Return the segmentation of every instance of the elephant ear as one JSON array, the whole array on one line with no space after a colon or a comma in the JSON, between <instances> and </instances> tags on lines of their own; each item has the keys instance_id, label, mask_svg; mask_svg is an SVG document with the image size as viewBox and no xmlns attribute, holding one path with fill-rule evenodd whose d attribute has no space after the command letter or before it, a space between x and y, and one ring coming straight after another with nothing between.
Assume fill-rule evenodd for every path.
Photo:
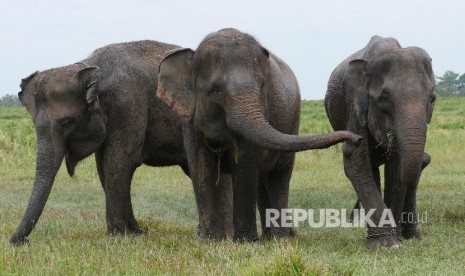
<instances>
[{"instance_id":1,"label":"elephant ear","mask_svg":"<svg viewBox=\"0 0 465 276\"><path fill-rule=\"evenodd\" d=\"M21 82L20 86L21 90L22 91L18 92L18 97L22 104L23 103L24 105L23 96L23 91L25 86L32 80L34 76L36 76L39 71L35 71L37 72L34 72L25 78L22 79Z\"/></svg>"},{"instance_id":2,"label":"elephant ear","mask_svg":"<svg viewBox=\"0 0 465 276\"><path fill-rule=\"evenodd\" d=\"M77 77L82 86L86 92L86 100L89 108L95 110L99 110L100 108L98 98L98 86L100 75L100 68L92 66L94 67L87 67L77 72Z\"/></svg>"},{"instance_id":3,"label":"elephant ear","mask_svg":"<svg viewBox=\"0 0 465 276\"><path fill-rule=\"evenodd\" d=\"M196 97L193 78L193 60L194 50L187 48L177 49L167 52L164 57L159 66L158 85L156 96L164 102L174 111L175 111L183 122L187 122L191 119L194 112Z\"/></svg>"},{"instance_id":4,"label":"elephant ear","mask_svg":"<svg viewBox=\"0 0 465 276\"><path fill-rule=\"evenodd\" d=\"M262 51L265 56L269 58L270 57L270 53L269 52L266 48L262 47L261 46Z\"/></svg>"},{"instance_id":5,"label":"elephant ear","mask_svg":"<svg viewBox=\"0 0 465 276\"><path fill-rule=\"evenodd\" d=\"M347 70L344 76L344 81L347 89L352 91L354 108L354 112L357 119L360 125L364 127L367 125L368 107L368 95L369 75L367 69L367 61L362 59L355 59L350 62Z\"/></svg>"}]
</instances>

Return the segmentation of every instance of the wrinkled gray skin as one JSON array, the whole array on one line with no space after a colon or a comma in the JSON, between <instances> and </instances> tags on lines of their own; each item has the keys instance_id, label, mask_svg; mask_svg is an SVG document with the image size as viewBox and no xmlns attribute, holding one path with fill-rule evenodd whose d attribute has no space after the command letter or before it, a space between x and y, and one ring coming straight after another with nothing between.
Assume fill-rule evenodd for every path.
<instances>
[{"instance_id":1,"label":"wrinkled gray skin","mask_svg":"<svg viewBox=\"0 0 465 276\"><path fill-rule=\"evenodd\" d=\"M43 210L62 160L65 159L69 174L73 175L77 162L94 153L100 181L105 192L107 229L109 233L142 233L133 213L130 194L131 180L135 169L143 163L152 166L162 166L179 165L188 175L188 166L183 144L181 124L175 113L155 96L159 64L164 52L180 47L153 41L139 41L111 45L98 49L88 58L79 63L35 73L24 79L21 84L20 100L25 105L33 120L37 136L37 168L31 198L20 224L10 239L11 244L21 244L27 242L27 238L37 222ZM218 186L223 188L224 194L219 195L228 206L220 210L229 223L223 223L223 234L232 236L232 189L230 177L224 176Z\"/></svg>"},{"instance_id":2,"label":"wrinkled gray skin","mask_svg":"<svg viewBox=\"0 0 465 276\"><path fill-rule=\"evenodd\" d=\"M251 36L234 29L224 29L209 35L202 41L196 51L189 49L174 50L164 58L160 66L158 96L171 106L185 122L184 128L189 161L200 220L200 236L212 239L223 239L225 235L217 228L221 217L217 210L221 201L218 195L222 188L215 185L219 167L221 172L232 173L233 183L233 201L234 239L252 241L257 240L256 211L257 202L264 236L276 236L283 237L292 236L293 232L291 228L279 228L265 227L265 208L283 209L288 207L289 182L293 168L295 151L322 148L347 140L358 142L360 137L347 131L315 136L297 136L299 126L300 108L300 93L296 79L290 68L280 59L266 50Z\"/></svg>"},{"instance_id":3,"label":"wrinkled gray skin","mask_svg":"<svg viewBox=\"0 0 465 276\"><path fill-rule=\"evenodd\" d=\"M402 48L395 39L373 36L367 46L343 61L333 72L328 83L325 105L328 117L334 130L349 130L364 137L360 146L356 148L349 144L343 144L344 170L350 180L364 209L376 209L372 219L378 225L384 209L390 208L396 222L397 228L387 227L368 227L367 246L374 249L380 246L399 247L402 238L421 238L417 223L405 223L408 214L412 214L416 218L416 192L422 169L431 161L429 155L424 152L427 132L427 124L431 119L436 96L434 92L435 80L429 55L423 49L415 47ZM380 190L380 176L379 167L385 164L385 179L384 202Z\"/></svg>"}]
</instances>

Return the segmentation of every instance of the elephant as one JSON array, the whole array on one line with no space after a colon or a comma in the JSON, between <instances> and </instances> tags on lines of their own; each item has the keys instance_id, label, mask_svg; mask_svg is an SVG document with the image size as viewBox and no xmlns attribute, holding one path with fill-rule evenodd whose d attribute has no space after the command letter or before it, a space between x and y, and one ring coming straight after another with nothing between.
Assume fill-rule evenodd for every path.
<instances>
[{"instance_id":1,"label":"elephant","mask_svg":"<svg viewBox=\"0 0 465 276\"><path fill-rule=\"evenodd\" d=\"M374 212L371 218L375 225L368 225L367 234L367 247L372 249L380 247L399 247L402 239L421 238L416 216L416 193L422 170L430 163L431 157L425 151L427 125L431 120L436 99L435 88L435 78L432 68L432 60L426 51L417 47L402 48L396 39L373 36L365 48L358 51L347 58L335 68L330 77L325 98L325 108L330 122L334 130L349 130L364 137L360 145L356 148L346 142L343 146L343 160L345 174L351 182L363 208ZM384 164L384 201L382 196L379 169ZM394 223L380 223L384 213ZM415 218L411 223L405 221L406 214Z\"/></svg>"},{"instance_id":2,"label":"elephant","mask_svg":"<svg viewBox=\"0 0 465 276\"><path fill-rule=\"evenodd\" d=\"M183 144L183 136L181 122L175 113L156 97L159 64L164 52L179 48L179 46L146 40L107 45L94 51L88 58L74 64L34 73L21 81L19 97L31 116L35 127L37 139L37 162L34 185L28 205L20 224L10 239L10 243L18 245L28 242L27 237L33 229L43 210L52 187L57 172L64 158L69 176L74 174L76 163L94 153L99 178L105 193L107 229L109 233L141 233L142 231L134 217L130 194L131 180L136 168L143 164L151 166L165 166L178 165L189 175L187 160ZM223 213L224 222L222 230L225 235L232 235L232 185L230 176L222 175L218 186L222 188L223 203L219 212Z\"/></svg>"},{"instance_id":3,"label":"elephant","mask_svg":"<svg viewBox=\"0 0 465 276\"><path fill-rule=\"evenodd\" d=\"M310 136L298 136L301 98L297 79L287 64L258 43L254 37L235 29L228 28L211 33L204 38L195 51L189 48L175 49L166 53L160 65L157 96L176 112L183 122L186 151L195 193L199 216L201 237L214 240L220 240L225 238L217 226L222 215L217 212L220 202L218 194L222 188L216 185L219 173L231 173L233 184L233 218L234 230L233 240L253 242L258 239L256 219L256 208L257 204L260 215L263 237L289 237L294 235L291 228L266 226L266 208L281 209L288 207L289 184L294 163L295 152L304 150L325 148L340 142L350 141L357 145L361 137L348 131L337 131L329 134Z\"/></svg>"}]
</instances>

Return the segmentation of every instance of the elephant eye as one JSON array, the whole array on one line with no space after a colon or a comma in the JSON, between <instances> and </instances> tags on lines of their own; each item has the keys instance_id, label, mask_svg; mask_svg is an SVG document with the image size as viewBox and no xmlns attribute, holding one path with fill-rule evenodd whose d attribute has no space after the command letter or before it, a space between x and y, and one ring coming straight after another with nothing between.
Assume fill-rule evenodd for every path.
<instances>
[{"instance_id":1,"label":"elephant eye","mask_svg":"<svg viewBox=\"0 0 465 276\"><path fill-rule=\"evenodd\" d=\"M60 124L64 129L68 128L73 125L76 120L77 119L71 118L65 118L60 121Z\"/></svg>"}]
</instances>

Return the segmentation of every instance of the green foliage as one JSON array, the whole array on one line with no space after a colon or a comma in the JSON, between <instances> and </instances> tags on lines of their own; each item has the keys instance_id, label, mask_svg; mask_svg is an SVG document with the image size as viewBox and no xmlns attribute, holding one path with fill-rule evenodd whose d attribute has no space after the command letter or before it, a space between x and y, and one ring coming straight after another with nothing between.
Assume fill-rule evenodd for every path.
<instances>
[{"instance_id":1,"label":"green foliage","mask_svg":"<svg viewBox=\"0 0 465 276\"><path fill-rule=\"evenodd\" d=\"M442 77L437 77L438 82L436 86L436 91L438 95L445 96L465 96L465 74L461 75L452 71L446 71Z\"/></svg>"},{"instance_id":2,"label":"green foliage","mask_svg":"<svg viewBox=\"0 0 465 276\"><path fill-rule=\"evenodd\" d=\"M19 99L16 95L10 95L8 94L0 98L0 107L14 107L21 106L21 103Z\"/></svg>"},{"instance_id":3,"label":"green foliage","mask_svg":"<svg viewBox=\"0 0 465 276\"><path fill-rule=\"evenodd\" d=\"M423 240L406 240L401 248L394 250L382 249L370 252L364 245L365 228L312 228L303 222L298 228L296 237L290 240L260 241L256 243L212 242L193 237L198 221L191 181L176 167L162 168L140 167L134 175L131 192L135 214L146 234L141 236L107 236L105 220L105 198L96 172L94 158L88 158L80 163L73 178L67 175L65 165L60 169L42 217L30 237L31 245L17 248L8 245L8 238L18 224L29 199L35 166L35 132L29 116L24 108L0 108L0 275L156 275L160 274L233 275L464 275L465 243L464 235L465 227L465 161L463 157L465 130L465 98L448 98L438 97L432 121L429 126L426 150L432 157L432 162L423 172L418 191L418 211L428 216L421 225ZM356 198L352 186L344 175L340 145L327 149L297 153L296 164L291 183L290 206L294 208L311 209L325 208L348 209L352 207ZM325 113L322 101L303 101L302 107L301 133L319 133L332 131Z\"/></svg>"}]
</instances>

